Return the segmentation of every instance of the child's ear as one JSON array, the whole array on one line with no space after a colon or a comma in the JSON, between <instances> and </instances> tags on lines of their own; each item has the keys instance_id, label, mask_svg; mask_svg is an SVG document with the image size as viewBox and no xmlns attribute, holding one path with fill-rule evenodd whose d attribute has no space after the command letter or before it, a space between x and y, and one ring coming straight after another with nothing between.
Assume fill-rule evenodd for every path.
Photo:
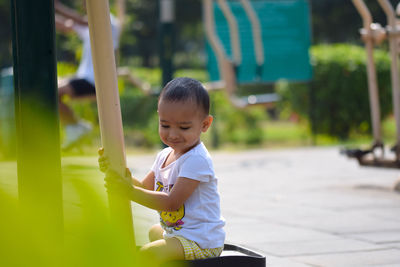
<instances>
[{"instance_id":1,"label":"child's ear","mask_svg":"<svg viewBox=\"0 0 400 267\"><path fill-rule=\"evenodd\" d=\"M208 114L204 120L203 119L202 132L206 132L211 125L213 121L213 116L209 115Z\"/></svg>"}]
</instances>

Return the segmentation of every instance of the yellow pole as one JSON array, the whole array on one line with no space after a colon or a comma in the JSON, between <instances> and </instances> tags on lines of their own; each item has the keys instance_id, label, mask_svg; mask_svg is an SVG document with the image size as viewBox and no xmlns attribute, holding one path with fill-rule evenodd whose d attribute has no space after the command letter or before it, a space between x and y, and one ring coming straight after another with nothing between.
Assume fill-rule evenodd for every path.
<instances>
[{"instance_id":1,"label":"yellow pole","mask_svg":"<svg viewBox=\"0 0 400 267\"><path fill-rule=\"evenodd\" d=\"M94 68L97 102L102 144L106 154L110 161L110 168L116 171L123 177L125 173L126 163L122 122L119 97L117 85L117 76L111 28L109 6L108 0L87 0L87 8L92 54ZM113 194L108 194L111 219L115 226L123 235L129 245L132 245L132 251L135 251L135 243L133 223L131 206L129 200L120 196Z\"/></svg>"}]
</instances>

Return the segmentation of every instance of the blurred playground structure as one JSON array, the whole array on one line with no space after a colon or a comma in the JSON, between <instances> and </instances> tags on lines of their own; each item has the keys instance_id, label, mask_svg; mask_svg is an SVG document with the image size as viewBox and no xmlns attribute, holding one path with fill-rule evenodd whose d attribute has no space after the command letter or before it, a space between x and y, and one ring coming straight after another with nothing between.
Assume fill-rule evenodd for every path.
<instances>
[{"instance_id":1,"label":"blurred playground structure","mask_svg":"<svg viewBox=\"0 0 400 267\"><path fill-rule=\"evenodd\" d=\"M209 89L224 88L227 92L232 103L238 107L256 104L265 104L277 101L278 97L275 93L254 95L240 97L237 92L239 84L247 85L261 83L273 83L281 79L293 82L306 82L311 80L312 73L309 55L309 49L311 44L309 2L302 0L280 2L267 0L255 1L243 0L239 1L211 0L203 0L203 8L204 24L207 42L208 61L207 66L211 82L206 85Z\"/></svg>"},{"instance_id":2,"label":"blurred playground structure","mask_svg":"<svg viewBox=\"0 0 400 267\"><path fill-rule=\"evenodd\" d=\"M239 95L239 87L245 88L250 86L272 84L282 79L292 82L309 82L312 77L309 50L311 43L310 14L309 2L305 0L293 0L281 2L274 0L253 0L230 1L222 0L217 1L203 0L203 24L205 33L207 58L207 68L210 82L204 84L208 90L224 90L234 106L240 108L255 104L262 105L272 105L280 99L276 93L258 93L243 95ZM174 50L174 1L164 0L160 2L159 32L160 48L159 60L162 73L162 84L153 89L148 81L141 79L128 66L117 66L117 73L120 78L125 79L141 90L146 95L157 95L160 87L167 82L172 79L174 70L173 62ZM4 154L13 155L12 128L12 121L13 106L5 105L3 109L8 111L3 113L11 119L2 121L2 129L8 132L0 135L0 143L5 147ZM117 17L123 28L125 23L125 0L120 0L116 2ZM9 103L13 96L12 87L8 87L2 90L7 91ZM12 75L7 77L12 80Z\"/></svg>"},{"instance_id":3,"label":"blurred playground structure","mask_svg":"<svg viewBox=\"0 0 400 267\"><path fill-rule=\"evenodd\" d=\"M349 157L357 159L360 165L367 166L400 168L400 90L399 67L400 37L399 39L400 25L400 20L396 18L396 11L388 0L377 0L387 17L387 26L383 28L380 24L374 23L370 12L363 0L353 0L353 3L362 18L363 23L363 27L360 31L361 37L364 43L367 57L367 66L368 86L373 135L373 142L370 148L365 150L359 149L348 149L341 151ZM388 40L391 63L392 97L393 103L393 112L396 124L396 138L395 142L390 151L394 153L394 157L388 157L385 153L385 146L382 139L381 121L379 97L377 82L377 77L373 55L374 46L381 44L384 40ZM397 14L400 15L400 4L397 7Z\"/></svg>"},{"instance_id":4,"label":"blurred playground structure","mask_svg":"<svg viewBox=\"0 0 400 267\"><path fill-rule=\"evenodd\" d=\"M203 0L203 23L206 41L207 67L210 82L204 84L210 90L224 90L235 107L241 108L254 104L267 104L279 101L278 94L272 93L241 95L238 91L239 87L257 84L271 84L281 79L293 82L308 82L313 78L309 55L310 41L311 37L308 1L300 0L281 1L267 0L215 1ZM385 28L374 22L368 8L363 1L353 1L363 20L362 39L365 43L367 59L368 88L370 100L373 141L370 149L349 149L343 152L356 159L363 165L375 165L391 167L398 167L400 130L399 107L399 82L397 72L397 60L398 40L396 33L398 29L395 12L389 1L378 1L387 15L389 25ZM394 155L394 159L385 151L382 137L380 107L375 66L373 55L374 45L378 45L388 39L392 65L392 89L394 113L396 121L396 140L391 149ZM12 68L2 70L0 93L1 97L0 144L2 154L6 157L15 155L14 103L13 99L14 95L12 83ZM164 83L173 76L173 55L174 1L160 1L160 25L164 30L159 32L163 50L160 54L160 62ZM118 76L126 78L147 95L156 95L161 85L154 89L149 83L138 78L133 71L121 65L117 70ZM124 21L125 0L116 1L119 20Z\"/></svg>"},{"instance_id":5,"label":"blurred playground structure","mask_svg":"<svg viewBox=\"0 0 400 267\"><path fill-rule=\"evenodd\" d=\"M293 0L281 2L274 0L243 0L237 1L217 0L203 0L203 25L206 39L207 69L210 81L204 85L209 90L225 90L233 105L240 108L256 104L266 104L278 101L279 97L275 93L243 96L238 96L238 86L272 83L282 79L292 82L309 82L312 78L312 70L310 62L309 51L311 43L310 12L308 0ZM165 38L171 38L172 29L174 20L173 1L161 1L160 21L165 29L160 32L163 51L168 50L167 54L160 53L160 63L163 71L170 75L163 74L163 84L172 77L172 68L171 57L173 53L173 48L169 47L173 41ZM140 88L147 94L154 92L146 81L142 81L125 67L118 67L118 74L126 78L132 83Z\"/></svg>"}]
</instances>

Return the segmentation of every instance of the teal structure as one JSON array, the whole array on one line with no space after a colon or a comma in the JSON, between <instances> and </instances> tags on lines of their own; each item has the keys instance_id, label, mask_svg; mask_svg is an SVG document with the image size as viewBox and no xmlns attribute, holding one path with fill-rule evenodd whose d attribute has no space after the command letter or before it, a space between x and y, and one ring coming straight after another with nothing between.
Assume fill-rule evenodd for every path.
<instances>
[{"instance_id":1,"label":"teal structure","mask_svg":"<svg viewBox=\"0 0 400 267\"><path fill-rule=\"evenodd\" d=\"M250 21L240 1L232 0L227 2L237 22L239 30L240 49L242 56L242 61L240 65L236 66L236 72L237 82L241 84L260 82L261 83L272 83L278 80L283 79L294 82L299 82L310 81L312 78L312 68L310 62L309 50L311 43L310 8L308 0L251 0L250 2L259 19L261 27L261 37L263 45L264 59L264 64L261 66L257 66L254 47L254 39ZM226 54L233 62L233 55L231 45L229 28L228 23L218 4L214 1L215 30L224 48ZM206 47L208 58L207 67L211 81L221 80L215 55L208 41Z\"/></svg>"}]
</instances>

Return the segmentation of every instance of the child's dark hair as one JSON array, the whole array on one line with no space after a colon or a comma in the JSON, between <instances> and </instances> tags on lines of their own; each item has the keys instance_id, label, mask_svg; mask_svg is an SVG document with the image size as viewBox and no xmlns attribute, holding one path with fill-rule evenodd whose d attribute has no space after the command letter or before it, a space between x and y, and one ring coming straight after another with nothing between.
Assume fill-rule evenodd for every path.
<instances>
[{"instance_id":1,"label":"child's dark hair","mask_svg":"<svg viewBox=\"0 0 400 267\"><path fill-rule=\"evenodd\" d=\"M208 93L201 83L195 79L184 77L179 77L181 78L176 78L170 81L163 89L160 94L159 101L163 100L175 102L182 101L191 100L197 104L198 106L202 108L204 112L208 115L210 107L210 99Z\"/></svg>"}]
</instances>

